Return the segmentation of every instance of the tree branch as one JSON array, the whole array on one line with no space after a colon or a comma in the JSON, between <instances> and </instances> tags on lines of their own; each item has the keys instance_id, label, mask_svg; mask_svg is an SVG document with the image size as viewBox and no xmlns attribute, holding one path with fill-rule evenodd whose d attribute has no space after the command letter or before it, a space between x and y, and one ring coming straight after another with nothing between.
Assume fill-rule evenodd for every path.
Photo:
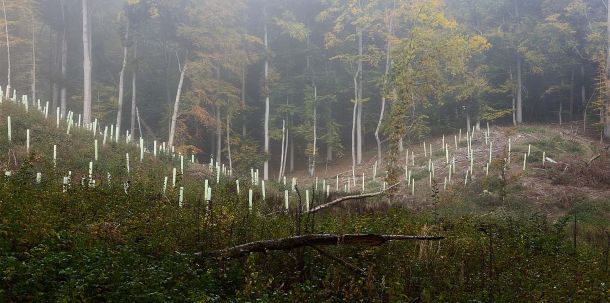
<instances>
[{"instance_id":1,"label":"tree branch","mask_svg":"<svg viewBox=\"0 0 610 303\"><path fill-rule=\"evenodd\" d=\"M393 188L399 185L401 183L397 183L387 188L383 191L372 193L342 197L334 200L328 203L320 205L316 207L311 209L307 212L304 213L314 213L320 211L320 210L328 208L345 201L359 199L369 198L381 195Z\"/></svg>"},{"instance_id":2,"label":"tree branch","mask_svg":"<svg viewBox=\"0 0 610 303\"><path fill-rule=\"evenodd\" d=\"M419 236L397 235L350 234L343 235L329 234L310 234L271 240L264 240L252 242L224 249L205 252L199 252L194 254L197 256L212 258L217 257L236 258L245 256L253 252L265 253L271 251L283 250L285 251L308 246L328 246L351 245L379 246L389 241L406 241L410 240L431 241L437 241L445 238L441 236Z\"/></svg>"}]
</instances>

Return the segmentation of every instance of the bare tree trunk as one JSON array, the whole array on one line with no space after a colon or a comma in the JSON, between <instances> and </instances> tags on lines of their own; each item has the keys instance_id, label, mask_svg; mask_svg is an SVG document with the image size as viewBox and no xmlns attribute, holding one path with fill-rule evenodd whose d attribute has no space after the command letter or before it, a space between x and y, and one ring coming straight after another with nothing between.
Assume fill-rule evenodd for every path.
<instances>
[{"instance_id":1,"label":"bare tree trunk","mask_svg":"<svg viewBox=\"0 0 610 303\"><path fill-rule=\"evenodd\" d=\"M67 79L67 68L68 52L67 35L65 25L62 33L61 60L61 75L60 98L60 107L61 115L65 117L67 110L67 89L66 85ZM63 5L62 7L62 13L63 11Z\"/></svg>"},{"instance_id":2,"label":"bare tree trunk","mask_svg":"<svg viewBox=\"0 0 610 303\"><path fill-rule=\"evenodd\" d=\"M5 27L6 38L7 50L7 65L8 63L7 72L7 84L10 89L11 85L11 61L10 44L8 22L6 10L5 0L2 0L3 13L4 17Z\"/></svg>"},{"instance_id":3,"label":"bare tree trunk","mask_svg":"<svg viewBox=\"0 0 610 303\"><path fill-rule=\"evenodd\" d=\"M242 67L241 84L241 97L242 107L245 111L246 107L246 64L245 61ZM244 114L244 120L242 126L242 134L245 138L247 132L247 128L246 124L247 120L246 116Z\"/></svg>"},{"instance_id":4,"label":"bare tree trunk","mask_svg":"<svg viewBox=\"0 0 610 303\"><path fill-rule=\"evenodd\" d=\"M32 79L31 88L32 98L31 102L36 102L37 95L36 88L36 34L36 30L34 14L32 11L31 22L33 23L31 24L32 28L32 71L31 75Z\"/></svg>"},{"instance_id":5,"label":"bare tree trunk","mask_svg":"<svg viewBox=\"0 0 610 303\"><path fill-rule=\"evenodd\" d=\"M283 120L282 123L282 136L281 151L280 168L278 176L278 182L281 182L282 176L283 178L283 174L284 160L285 162L284 156L284 152L286 136L285 133L286 133L286 129L285 120Z\"/></svg>"},{"instance_id":6,"label":"bare tree trunk","mask_svg":"<svg viewBox=\"0 0 610 303\"><path fill-rule=\"evenodd\" d=\"M607 41L607 50L606 71L607 79L606 83L609 83L610 79L610 3L607 3L606 8L607 6L607 36L608 34ZM608 138L610 138L610 116L608 116L610 113L610 102L607 102L605 110L605 118L604 135ZM610 95L610 88L607 93Z\"/></svg>"},{"instance_id":7,"label":"bare tree trunk","mask_svg":"<svg viewBox=\"0 0 610 303\"><path fill-rule=\"evenodd\" d=\"M56 84L57 80L54 77L54 73L56 66L57 61L56 58L56 43L53 43L54 39L53 32L50 28L49 31L49 38L48 59L47 61L49 65L48 67L49 73L49 78L48 76L49 84L49 90L50 94L48 99L51 101L51 110L56 106L57 99L53 100L55 98L54 93L54 88L56 88Z\"/></svg>"},{"instance_id":8,"label":"bare tree trunk","mask_svg":"<svg viewBox=\"0 0 610 303\"><path fill-rule=\"evenodd\" d=\"M561 99L559 101L559 110L558 115L559 121L559 125L562 125L563 121L562 119L563 111L563 103Z\"/></svg>"},{"instance_id":9,"label":"bare tree trunk","mask_svg":"<svg viewBox=\"0 0 610 303\"><path fill-rule=\"evenodd\" d=\"M471 119L469 109L467 108L466 116L467 130L469 132L473 131L472 130L471 125Z\"/></svg>"},{"instance_id":10,"label":"bare tree trunk","mask_svg":"<svg viewBox=\"0 0 610 303\"><path fill-rule=\"evenodd\" d=\"M269 62L268 53L269 49L268 38L267 18L266 7L266 1L263 10L264 18L263 16L264 28L264 45L265 49L264 78L265 109L264 126L264 147L265 157L263 173L264 180L268 180L269 174L269 158L270 154L269 143L269 127L270 111L269 82Z\"/></svg>"},{"instance_id":11,"label":"bare tree trunk","mask_svg":"<svg viewBox=\"0 0 610 303\"><path fill-rule=\"evenodd\" d=\"M316 164L317 148L317 87L315 83L315 81L313 85L314 90L314 94L313 115L313 141L312 162L311 173L309 174L313 177L315 177Z\"/></svg>"},{"instance_id":12,"label":"bare tree trunk","mask_svg":"<svg viewBox=\"0 0 610 303\"><path fill-rule=\"evenodd\" d=\"M375 133L375 137L377 142L377 154L378 164L381 165L382 163L382 153L380 135L379 137L380 130L384 116L386 101L385 92L382 92L382 101L380 114L377 126ZM386 57L385 74L386 80L383 81L387 84L387 78L389 74L390 70L391 56L391 36L393 32L393 17L391 12L389 18L388 33L386 49ZM401 151L403 145L400 143ZM402 143L402 137L400 142Z\"/></svg>"},{"instance_id":13,"label":"bare tree trunk","mask_svg":"<svg viewBox=\"0 0 610 303\"><path fill-rule=\"evenodd\" d=\"M580 66L581 72L581 82L582 80L581 87L581 106L585 106L586 102L587 104L586 95L586 81L585 68L584 64Z\"/></svg>"},{"instance_id":14,"label":"bare tree trunk","mask_svg":"<svg viewBox=\"0 0 610 303\"><path fill-rule=\"evenodd\" d=\"M230 116L231 116L230 112L227 112L226 123L226 133L227 137L226 139L228 158L229 166L229 170L232 175L233 170L232 163L231 147L230 134L230 126L231 128Z\"/></svg>"},{"instance_id":15,"label":"bare tree trunk","mask_svg":"<svg viewBox=\"0 0 610 303\"><path fill-rule=\"evenodd\" d=\"M290 134L288 126L286 129L286 145L284 149L284 154L283 159L284 157L284 163L282 169L283 176L285 176L287 161L288 163L288 147L289 141L288 143L289 136Z\"/></svg>"},{"instance_id":16,"label":"bare tree trunk","mask_svg":"<svg viewBox=\"0 0 610 303\"><path fill-rule=\"evenodd\" d=\"M292 173L294 172L294 138L292 134L291 135L288 141L289 143L290 149L290 153L289 164L290 162L289 168L289 172Z\"/></svg>"},{"instance_id":17,"label":"bare tree trunk","mask_svg":"<svg viewBox=\"0 0 610 303\"><path fill-rule=\"evenodd\" d=\"M217 127L216 134L217 132L216 157L217 161L221 161L222 153L222 122L221 117L220 106L216 104L216 115Z\"/></svg>"},{"instance_id":18,"label":"bare tree trunk","mask_svg":"<svg viewBox=\"0 0 610 303\"><path fill-rule=\"evenodd\" d=\"M517 71L517 76L516 113L516 123L520 125L523 121L522 116L522 59L517 49L516 54L517 61L516 65ZM520 30L520 15L518 1L514 1L515 9L515 13L517 25L517 32L521 31Z\"/></svg>"},{"instance_id":19,"label":"bare tree trunk","mask_svg":"<svg viewBox=\"0 0 610 303\"><path fill-rule=\"evenodd\" d=\"M176 123L178 115L179 110L179 106L182 89L186 70L187 70L187 63L185 63L183 67L180 68L181 73L174 104L172 116L171 121L169 137L168 141L168 145L170 148L173 146L174 142Z\"/></svg>"},{"instance_id":20,"label":"bare tree trunk","mask_svg":"<svg viewBox=\"0 0 610 303\"><path fill-rule=\"evenodd\" d=\"M514 83L512 68L513 67L509 67L510 83L511 83L512 91L511 93L512 97L512 117L513 125L515 126L517 125L516 112L516 89Z\"/></svg>"},{"instance_id":21,"label":"bare tree trunk","mask_svg":"<svg viewBox=\"0 0 610 303\"><path fill-rule=\"evenodd\" d=\"M575 72L574 68L572 68L571 73L570 96L570 103L569 114L570 120L571 122L574 118L575 102Z\"/></svg>"},{"instance_id":22,"label":"bare tree trunk","mask_svg":"<svg viewBox=\"0 0 610 303\"><path fill-rule=\"evenodd\" d=\"M88 4L89 0L82 0L82 15L83 27L82 31L83 41L83 52L84 56L83 61L84 83L83 93L84 97L83 104L83 124L91 124L91 101L92 99L91 82L92 71L91 62L90 29L89 24L89 17Z\"/></svg>"},{"instance_id":23,"label":"bare tree trunk","mask_svg":"<svg viewBox=\"0 0 610 303\"><path fill-rule=\"evenodd\" d=\"M360 71L361 70L358 70L355 75L353 80L354 82L354 94L355 96L353 109L352 126L352 146L351 150L352 154L352 174L355 174L356 161L356 121L358 105L358 75Z\"/></svg>"},{"instance_id":24,"label":"bare tree trunk","mask_svg":"<svg viewBox=\"0 0 610 303\"><path fill-rule=\"evenodd\" d=\"M134 62L136 62L134 65L132 77L132 91L131 110L131 114L130 118L131 118L130 132L132 135L132 140L134 139L135 133L136 111L137 93L137 44L135 44L134 47L133 51L134 57Z\"/></svg>"},{"instance_id":25,"label":"bare tree trunk","mask_svg":"<svg viewBox=\"0 0 610 303\"><path fill-rule=\"evenodd\" d=\"M357 111L357 163L358 165L362 164L362 147L363 143L362 126L362 109L363 105L362 101L363 95L363 58L362 60L363 52L363 34L360 29L358 36L359 50L359 56L358 69L360 70L359 77L358 94Z\"/></svg>"},{"instance_id":26,"label":"bare tree trunk","mask_svg":"<svg viewBox=\"0 0 610 303\"><path fill-rule=\"evenodd\" d=\"M520 57L517 60L517 90L516 111L516 119L517 124L521 124L523 122L522 113L522 61Z\"/></svg>"},{"instance_id":27,"label":"bare tree trunk","mask_svg":"<svg viewBox=\"0 0 610 303\"><path fill-rule=\"evenodd\" d=\"M124 76L126 68L127 62L128 50L129 28L129 23L127 21L125 34L123 44L123 60L121 70L119 76L119 87L118 106L116 122L116 126L120 134L121 129L124 97Z\"/></svg>"}]
</instances>

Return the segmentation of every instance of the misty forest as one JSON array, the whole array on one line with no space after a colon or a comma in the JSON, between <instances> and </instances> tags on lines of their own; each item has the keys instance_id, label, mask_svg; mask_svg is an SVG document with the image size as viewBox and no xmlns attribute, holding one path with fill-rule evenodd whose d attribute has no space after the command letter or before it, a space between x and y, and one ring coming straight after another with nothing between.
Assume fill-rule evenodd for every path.
<instances>
[{"instance_id":1,"label":"misty forest","mask_svg":"<svg viewBox=\"0 0 610 303\"><path fill-rule=\"evenodd\" d=\"M610 5L607 0L0 0L0 302L610 302Z\"/></svg>"}]
</instances>

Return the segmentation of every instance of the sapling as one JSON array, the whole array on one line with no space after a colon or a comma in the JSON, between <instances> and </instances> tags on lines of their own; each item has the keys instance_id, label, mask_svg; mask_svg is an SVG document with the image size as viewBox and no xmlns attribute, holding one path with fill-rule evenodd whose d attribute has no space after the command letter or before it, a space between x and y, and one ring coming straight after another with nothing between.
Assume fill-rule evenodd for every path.
<instances>
[{"instance_id":1,"label":"sapling","mask_svg":"<svg viewBox=\"0 0 610 303\"><path fill-rule=\"evenodd\" d=\"M180 155L180 164L181 174L184 174L184 159L183 155Z\"/></svg>"},{"instance_id":2,"label":"sapling","mask_svg":"<svg viewBox=\"0 0 610 303\"><path fill-rule=\"evenodd\" d=\"M163 188L163 194L165 194L167 189L167 187L168 177L166 176L164 177Z\"/></svg>"},{"instance_id":3,"label":"sapling","mask_svg":"<svg viewBox=\"0 0 610 303\"><path fill-rule=\"evenodd\" d=\"M96 138L94 141L94 157L95 161L98 161L98 141Z\"/></svg>"},{"instance_id":4,"label":"sapling","mask_svg":"<svg viewBox=\"0 0 610 303\"><path fill-rule=\"evenodd\" d=\"M308 212L310 208L310 199L309 190L307 189L305 193L306 197L305 202L305 211Z\"/></svg>"},{"instance_id":5,"label":"sapling","mask_svg":"<svg viewBox=\"0 0 610 303\"><path fill-rule=\"evenodd\" d=\"M523 169L524 172L526 170L527 154L528 153L524 153Z\"/></svg>"},{"instance_id":6,"label":"sapling","mask_svg":"<svg viewBox=\"0 0 610 303\"><path fill-rule=\"evenodd\" d=\"M30 129L27 129L26 132L26 152L29 153L30 149Z\"/></svg>"},{"instance_id":7,"label":"sapling","mask_svg":"<svg viewBox=\"0 0 610 303\"><path fill-rule=\"evenodd\" d=\"M250 212L251 211L253 207L253 190L251 189L249 189L248 197L249 205L248 203L249 207Z\"/></svg>"},{"instance_id":8,"label":"sapling","mask_svg":"<svg viewBox=\"0 0 610 303\"><path fill-rule=\"evenodd\" d=\"M328 198L330 195L330 185L327 185L326 190L326 197Z\"/></svg>"},{"instance_id":9,"label":"sapling","mask_svg":"<svg viewBox=\"0 0 610 303\"><path fill-rule=\"evenodd\" d=\"M60 109L58 106L56 109L56 127L59 128L60 118Z\"/></svg>"},{"instance_id":10,"label":"sapling","mask_svg":"<svg viewBox=\"0 0 610 303\"><path fill-rule=\"evenodd\" d=\"M426 143L424 140L423 144L424 148L424 156L427 157L427 152Z\"/></svg>"},{"instance_id":11,"label":"sapling","mask_svg":"<svg viewBox=\"0 0 610 303\"><path fill-rule=\"evenodd\" d=\"M265 180L262 180L261 183L261 187L263 200L266 200L266 193Z\"/></svg>"},{"instance_id":12,"label":"sapling","mask_svg":"<svg viewBox=\"0 0 610 303\"><path fill-rule=\"evenodd\" d=\"M415 194L415 179L413 178L411 182L411 190L413 197Z\"/></svg>"},{"instance_id":13,"label":"sapling","mask_svg":"<svg viewBox=\"0 0 610 303\"><path fill-rule=\"evenodd\" d=\"M208 195L209 182L208 179L205 179L204 182L204 199L207 201L211 200L210 199L210 197Z\"/></svg>"},{"instance_id":14,"label":"sapling","mask_svg":"<svg viewBox=\"0 0 610 303\"><path fill-rule=\"evenodd\" d=\"M318 190L318 177L315 177L315 186L314 191L317 192Z\"/></svg>"},{"instance_id":15,"label":"sapling","mask_svg":"<svg viewBox=\"0 0 610 303\"><path fill-rule=\"evenodd\" d=\"M339 189L339 175L337 175L336 178L336 190L338 193Z\"/></svg>"},{"instance_id":16,"label":"sapling","mask_svg":"<svg viewBox=\"0 0 610 303\"><path fill-rule=\"evenodd\" d=\"M103 144L102 144L104 148L106 146L108 131L108 126L105 126L103 134Z\"/></svg>"},{"instance_id":17,"label":"sapling","mask_svg":"<svg viewBox=\"0 0 610 303\"><path fill-rule=\"evenodd\" d=\"M288 190L285 190L284 193L285 209L287 212L289 208L289 197Z\"/></svg>"},{"instance_id":18,"label":"sapling","mask_svg":"<svg viewBox=\"0 0 610 303\"><path fill-rule=\"evenodd\" d=\"M364 194L365 188L365 173L363 173L362 176L362 191Z\"/></svg>"},{"instance_id":19,"label":"sapling","mask_svg":"<svg viewBox=\"0 0 610 303\"><path fill-rule=\"evenodd\" d=\"M11 142L12 140L12 127L11 118L9 115L7 118L7 125L8 131L7 129L8 135L8 141Z\"/></svg>"},{"instance_id":20,"label":"sapling","mask_svg":"<svg viewBox=\"0 0 610 303\"><path fill-rule=\"evenodd\" d=\"M184 187L180 187L179 192L179 207L183 207L184 195Z\"/></svg>"},{"instance_id":21,"label":"sapling","mask_svg":"<svg viewBox=\"0 0 610 303\"><path fill-rule=\"evenodd\" d=\"M57 164L57 145L53 145L53 167L56 168Z\"/></svg>"},{"instance_id":22,"label":"sapling","mask_svg":"<svg viewBox=\"0 0 610 303\"><path fill-rule=\"evenodd\" d=\"M144 154L144 142L143 138L140 138L140 162L143 162Z\"/></svg>"},{"instance_id":23,"label":"sapling","mask_svg":"<svg viewBox=\"0 0 610 303\"><path fill-rule=\"evenodd\" d=\"M466 172L465 181L464 182L466 183L464 183L466 186L468 179L469 170L467 168Z\"/></svg>"},{"instance_id":24,"label":"sapling","mask_svg":"<svg viewBox=\"0 0 610 303\"><path fill-rule=\"evenodd\" d=\"M172 171L172 187L175 187L176 186L177 172L176 168L173 168ZM207 184L207 179L206 182Z\"/></svg>"},{"instance_id":25,"label":"sapling","mask_svg":"<svg viewBox=\"0 0 610 303\"><path fill-rule=\"evenodd\" d=\"M527 155L530 156L531 154L531 144L528 145L528 150Z\"/></svg>"},{"instance_id":26,"label":"sapling","mask_svg":"<svg viewBox=\"0 0 610 303\"><path fill-rule=\"evenodd\" d=\"M36 183L39 184L41 183L42 177L42 175L39 171L36 176Z\"/></svg>"},{"instance_id":27,"label":"sapling","mask_svg":"<svg viewBox=\"0 0 610 303\"><path fill-rule=\"evenodd\" d=\"M129 153L126 153L126 168L128 175L130 172L130 168Z\"/></svg>"},{"instance_id":28,"label":"sapling","mask_svg":"<svg viewBox=\"0 0 610 303\"><path fill-rule=\"evenodd\" d=\"M153 154L156 159L157 156L157 140L154 140L153 145Z\"/></svg>"}]
</instances>

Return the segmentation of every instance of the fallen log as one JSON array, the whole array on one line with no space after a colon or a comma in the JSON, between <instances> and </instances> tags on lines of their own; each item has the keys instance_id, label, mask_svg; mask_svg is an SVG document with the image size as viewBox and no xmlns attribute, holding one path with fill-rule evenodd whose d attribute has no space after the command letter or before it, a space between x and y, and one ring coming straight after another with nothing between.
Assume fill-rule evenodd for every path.
<instances>
[{"instance_id":1,"label":"fallen log","mask_svg":"<svg viewBox=\"0 0 610 303\"><path fill-rule=\"evenodd\" d=\"M362 199L369 198L381 195L399 185L401 183L397 183L389 187L382 191L372 193L357 195L347 196L339 198L327 203L317 206L307 211L303 214L314 213L324 209L328 208L340 203L350 200Z\"/></svg>"},{"instance_id":2,"label":"fallen log","mask_svg":"<svg viewBox=\"0 0 610 303\"><path fill-rule=\"evenodd\" d=\"M194 253L197 256L212 258L218 257L231 258L235 258L242 257L254 252L263 253L270 251L277 251L281 250L286 251L309 246L335 246L356 245L379 246L389 241L407 241L411 240L424 241L437 241L445 238L441 236L419 236L397 235L354 234L339 235L333 234L311 234L270 240L264 240L252 242L224 249L205 252Z\"/></svg>"}]
</instances>

